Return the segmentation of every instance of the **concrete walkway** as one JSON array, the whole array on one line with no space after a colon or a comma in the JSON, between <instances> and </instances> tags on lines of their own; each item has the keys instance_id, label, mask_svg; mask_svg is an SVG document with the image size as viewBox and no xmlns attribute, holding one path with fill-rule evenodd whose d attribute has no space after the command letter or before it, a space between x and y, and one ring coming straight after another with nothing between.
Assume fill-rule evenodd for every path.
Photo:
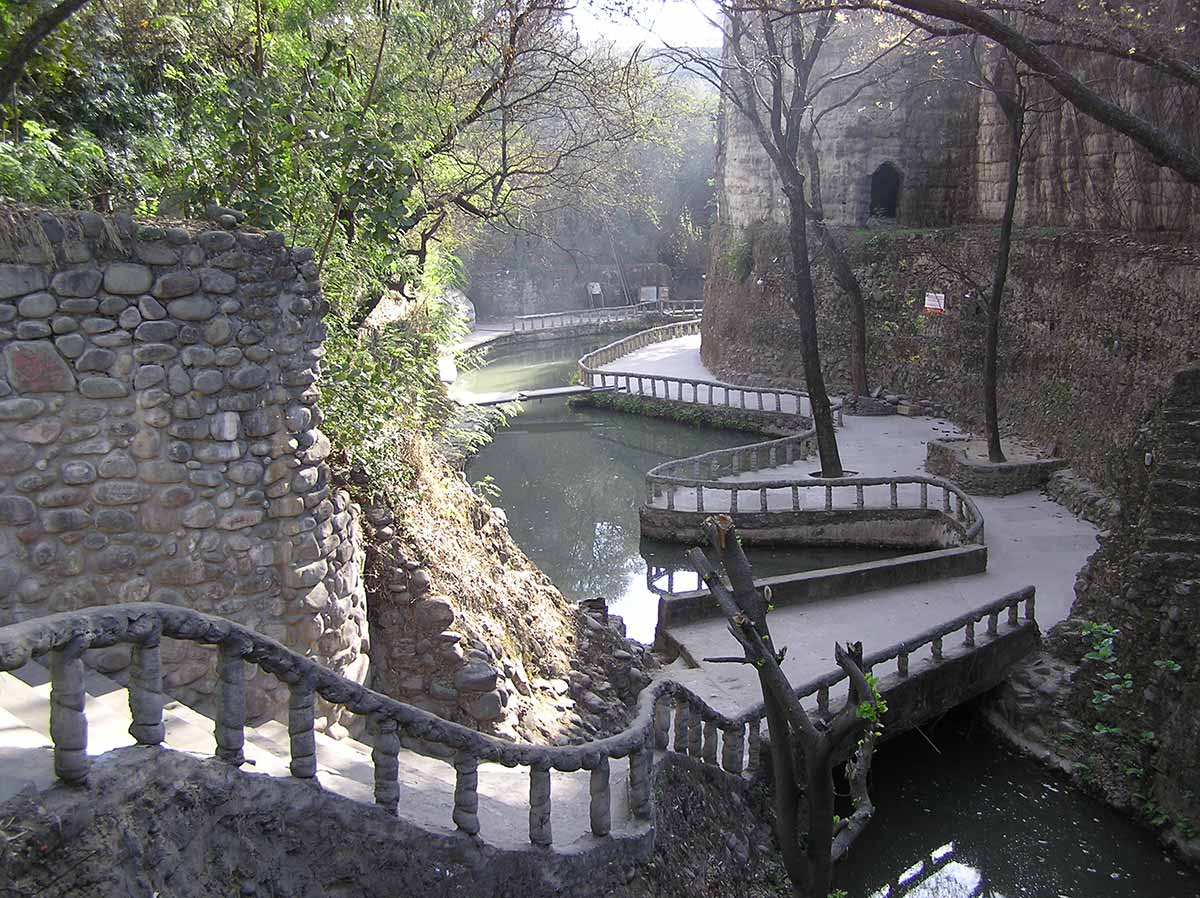
<instances>
[{"instance_id":1,"label":"concrete walkway","mask_svg":"<svg viewBox=\"0 0 1200 898\"><path fill-rule=\"evenodd\" d=\"M1037 620L1044 631L1067 616L1074 597L1073 586L1076 574L1096 547L1096 528L1035 491L1002 498L974 497L984 517L990 564L985 574L890 589L782 608L773 613L770 621L775 643L789 648L783 668L796 684L832 669L834 641L862 640L868 652L882 648L1031 583L1037 588ZM928 418L847 416L837 436L844 466L864 476L923 473L927 440L960 432L947 422ZM747 665L703 664L702 657L740 654L723 618L715 617L671 628L671 634L701 666L689 669L680 660L662 674L689 686L715 708L729 714L761 700L757 679ZM609 369L679 377L716 379L699 360L698 335L656 344L615 361ZM764 471L735 475L736 479L805 478L817 465L811 460Z\"/></svg>"}]
</instances>

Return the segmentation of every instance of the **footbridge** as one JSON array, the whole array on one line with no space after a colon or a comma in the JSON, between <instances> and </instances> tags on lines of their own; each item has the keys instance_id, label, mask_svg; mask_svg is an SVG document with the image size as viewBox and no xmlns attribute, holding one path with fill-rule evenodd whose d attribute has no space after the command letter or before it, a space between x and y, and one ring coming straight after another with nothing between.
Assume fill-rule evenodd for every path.
<instances>
[{"instance_id":1,"label":"footbridge","mask_svg":"<svg viewBox=\"0 0 1200 898\"><path fill-rule=\"evenodd\" d=\"M452 723L359 685L237 623L176 606L138 602L46 616L0 628L0 680L0 726L6 734L0 769L1 800L26 789L86 788L90 778L102 779L108 755L139 749L138 763L154 764L152 752L183 751L200 763L211 756L235 769L251 763L257 773L300 785L318 781L333 801L355 802L362 810L339 818L383 830L395 823L392 833L456 852L506 858L549 888L595 880L598 864L625 864L650 857L655 837L655 779L664 759L680 755L735 785L756 777L761 761L764 709L760 702L735 715L721 713L681 682L660 678L641 691L631 724L619 733L576 746L513 743ZM864 657L888 703L884 732L897 735L995 685L1039 640L1032 587L999 599ZM200 643L216 650L217 705L211 719L167 702L159 657L164 639ZM278 709L281 722L249 727L245 713L245 684L251 673L276 677L291 690L288 707ZM818 722L829 718L848 695L845 673L836 667L796 688ZM366 721L367 742L330 740L315 730L316 701L346 708ZM84 668L84 651L116 645L131 645L134 659L128 684L121 687Z\"/></svg>"}]
</instances>

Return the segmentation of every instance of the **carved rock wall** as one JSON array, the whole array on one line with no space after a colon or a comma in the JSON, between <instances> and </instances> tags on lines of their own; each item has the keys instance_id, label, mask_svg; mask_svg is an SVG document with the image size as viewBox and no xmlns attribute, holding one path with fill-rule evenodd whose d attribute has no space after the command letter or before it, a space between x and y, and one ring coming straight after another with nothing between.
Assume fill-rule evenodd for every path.
<instances>
[{"instance_id":1,"label":"carved rock wall","mask_svg":"<svg viewBox=\"0 0 1200 898\"><path fill-rule=\"evenodd\" d=\"M901 66L891 62L858 79L849 78L819 95L817 110L832 107L820 123L818 145L825 216L830 224L846 227L893 225L921 227L999 220L1003 211L1009 149L1007 124L992 93L970 86L978 79L965 46L950 44L937 54L916 53ZM1171 233L1191 237L1200 234L1200 190L1155 164L1129 140L1075 110L1042 82L1032 82L1016 219L1024 225ZM748 120L725 102L717 164L719 223L731 233L760 222L786 223L786 208L776 175ZM1177 136L1184 147L1200 142L1200 119L1187 113L1200 101L1197 91L1131 63L1075 52L1064 55L1065 65L1122 107ZM895 219L871 218L871 176L882 164L891 162L902 176ZM826 72L843 63L845 44L855 39L853 31L833 41L817 63ZM994 72L996 52L984 57L985 69ZM884 88L867 80L884 72Z\"/></svg>"},{"instance_id":2,"label":"carved rock wall","mask_svg":"<svg viewBox=\"0 0 1200 898\"><path fill-rule=\"evenodd\" d=\"M234 619L359 680L365 677L367 628L362 577L364 548L357 507L331 485L316 389L325 309L310 251L287 249L282 235L146 226L123 216L65 215L6 209L0 252L0 623L90 605L147 599L181 605ZM164 681L175 697L202 705L213 690L212 652L202 646L164 646ZM249 688L248 712L256 718L286 702L286 687L267 678ZM92 663L117 675L128 662L127 653L114 649L93 653Z\"/></svg>"}]
</instances>

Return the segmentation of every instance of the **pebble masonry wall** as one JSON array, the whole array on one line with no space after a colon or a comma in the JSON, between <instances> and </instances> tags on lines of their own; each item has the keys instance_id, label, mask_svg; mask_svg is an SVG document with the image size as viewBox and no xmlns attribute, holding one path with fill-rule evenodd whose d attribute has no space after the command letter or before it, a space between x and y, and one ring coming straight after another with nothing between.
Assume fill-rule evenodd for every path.
<instances>
[{"instance_id":1,"label":"pebble masonry wall","mask_svg":"<svg viewBox=\"0 0 1200 898\"><path fill-rule=\"evenodd\" d=\"M367 631L362 569L364 550L356 506L331 486L316 389L325 308L310 250L288 250L282 235L140 225L124 215L107 218L88 212L60 216L23 209L7 209L0 224L0 624L82 606L147 599L183 605L234 619L361 681L365 675ZM202 705L213 690L212 652L202 646L164 646L165 685L177 698ZM248 712L254 719L286 707L286 687L267 678L249 683ZM101 670L118 675L128 662L127 652L111 648L90 659Z\"/></svg>"}]
</instances>

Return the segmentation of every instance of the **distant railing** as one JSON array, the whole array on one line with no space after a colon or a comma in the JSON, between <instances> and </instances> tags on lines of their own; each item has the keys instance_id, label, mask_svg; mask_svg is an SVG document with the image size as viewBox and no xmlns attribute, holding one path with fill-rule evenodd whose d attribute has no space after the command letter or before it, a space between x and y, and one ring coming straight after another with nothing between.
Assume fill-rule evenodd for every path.
<instances>
[{"instance_id":1,"label":"distant railing","mask_svg":"<svg viewBox=\"0 0 1200 898\"><path fill-rule=\"evenodd\" d=\"M808 395L800 391L778 388L729 384L713 380L618 370L602 370L604 366L650 345L700 333L700 319L695 319L652 328L615 341L584 356L579 361L580 381L583 385L597 387L616 387L631 394L703 405L777 413L811 419L812 410ZM843 422L841 400L834 400L831 404L838 426Z\"/></svg>"},{"instance_id":2,"label":"distant railing","mask_svg":"<svg viewBox=\"0 0 1200 898\"><path fill-rule=\"evenodd\" d=\"M94 607L37 618L0 628L0 671L16 670L37 656L50 656L50 727L55 775L67 783L85 782L89 771L83 653L89 649L122 645L133 646L128 689L132 723L128 731L138 744L154 746L164 743L164 688L159 649L163 638L217 646L215 737L217 758L239 767L244 761L247 664L252 664L289 686L288 723L292 777L311 780L318 771L314 721L316 697L366 717L373 740L374 802L391 815L399 815L399 754L403 737L446 748L456 779L451 819L461 832L478 834L478 768L482 762L529 768L529 841L536 845L551 845L551 771L590 771L590 832L599 837L611 835L610 761L628 758L629 806L635 820L649 821L653 814L652 765L654 751L672 748L735 775L755 772L765 707L761 703L732 718L715 711L693 692L672 680L656 680L640 692L634 721L620 733L580 745L550 746L509 742L448 721L353 682L265 636L233 622L177 606L152 602ZM933 666L942 663L945 637L962 630L967 649L1021 627L1018 608L1023 602L1025 621L1034 622L1034 587L1027 587L864 658L867 671L894 661L897 679L909 677L911 657L927 649ZM839 668L799 686L796 691L801 700L815 700L815 714L824 717L830 714L830 692L847 678ZM986 630L978 635L975 625L986 620Z\"/></svg>"},{"instance_id":3,"label":"distant railing","mask_svg":"<svg viewBox=\"0 0 1200 898\"><path fill-rule=\"evenodd\" d=\"M558 312L513 317L513 330L518 333L566 327L582 324L620 321L638 318L654 312L656 303L639 303L634 305L587 309L566 310Z\"/></svg>"}]
</instances>

